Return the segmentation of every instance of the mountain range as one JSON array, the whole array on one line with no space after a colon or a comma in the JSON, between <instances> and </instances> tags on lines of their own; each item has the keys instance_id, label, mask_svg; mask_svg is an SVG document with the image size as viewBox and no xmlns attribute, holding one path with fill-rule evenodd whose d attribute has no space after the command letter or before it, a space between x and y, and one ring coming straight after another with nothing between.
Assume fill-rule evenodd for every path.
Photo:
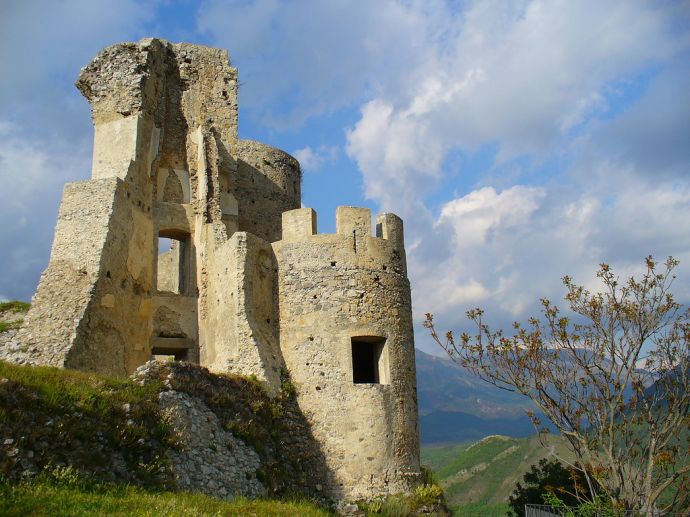
<instances>
[{"instance_id":1,"label":"mountain range","mask_svg":"<svg viewBox=\"0 0 690 517\"><path fill-rule=\"evenodd\" d=\"M474 441L488 435L500 434L512 437L525 437L535 433L534 427L524 411L533 408L531 402L521 395L498 388L478 378L466 369L448 358L435 356L416 349L418 395L421 441L425 444L431 444Z\"/></svg>"},{"instance_id":2,"label":"mountain range","mask_svg":"<svg viewBox=\"0 0 690 517\"><path fill-rule=\"evenodd\" d=\"M526 410L532 410L539 417L539 413L533 403L522 395L500 388L480 379L465 368L446 357L435 356L416 349L417 381L421 440L423 444L433 444L474 441L493 434L499 434L515 438L530 436L535 433L534 427L526 414ZM647 396L652 396L660 387L659 383L652 383L652 377L641 369L637 369L649 384L646 390ZM567 363L572 360L564 352L559 359ZM543 417L539 419L553 432L554 428L548 425L548 419ZM625 393L627 400L632 394L632 388L628 388ZM675 371L668 375L679 375ZM578 367L573 362L571 368Z\"/></svg>"}]
</instances>

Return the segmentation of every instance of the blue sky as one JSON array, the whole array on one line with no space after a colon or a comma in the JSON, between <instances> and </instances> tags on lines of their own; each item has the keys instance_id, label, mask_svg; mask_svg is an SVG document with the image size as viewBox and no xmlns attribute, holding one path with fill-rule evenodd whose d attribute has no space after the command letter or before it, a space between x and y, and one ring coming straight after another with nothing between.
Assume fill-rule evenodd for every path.
<instances>
[{"instance_id":1,"label":"blue sky","mask_svg":"<svg viewBox=\"0 0 690 517\"><path fill-rule=\"evenodd\" d=\"M318 211L320 232L333 231L335 207L342 204L367 206L376 211L392 211L404 218L416 323L422 322L424 312L435 312L441 328L464 329L464 311L483 306L497 326L538 312L538 298L547 296L559 301L563 293L559 280L565 273L595 289L593 273L599 262L608 261L624 276L640 271L644 255L681 259L675 290L685 301L690 294L690 1L474 1L216 0L192 1L6 0L0 4L0 177L4 194L0 209L0 298L30 299L48 258L63 183L89 178L92 131L87 104L72 85L80 70L106 45L152 36L227 48L240 76L240 135L283 148L301 160L304 172L303 203ZM424 330L418 331L417 346L433 351Z\"/></svg>"}]
</instances>

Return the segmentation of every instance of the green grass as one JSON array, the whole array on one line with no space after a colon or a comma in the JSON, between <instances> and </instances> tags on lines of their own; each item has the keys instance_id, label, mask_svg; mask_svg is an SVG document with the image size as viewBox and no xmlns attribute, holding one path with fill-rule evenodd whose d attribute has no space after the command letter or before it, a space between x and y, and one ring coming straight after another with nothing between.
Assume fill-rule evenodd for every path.
<instances>
[{"instance_id":1,"label":"green grass","mask_svg":"<svg viewBox=\"0 0 690 517\"><path fill-rule=\"evenodd\" d=\"M161 386L155 382L142 386L126 378L108 377L71 370L38 366L22 366L0 361L0 377L34 393L39 397L29 397L29 409L37 406L43 409L52 409L61 414L67 408L88 412L96 412L100 416L106 416L102 413L115 409L119 412L124 403L137 404L147 401L156 400Z\"/></svg>"},{"instance_id":2,"label":"green grass","mask_svg":"<svg viewBox=\"0 0 690 517\"><path fill-rule=\"evenodd\" d=\"M0 316L4 315L4 319L7 319L6 313L19 315L27 312L30 306L30 303L19 301L13 300L15 301L0 302ZM22 317L5 321L0 321L0 332L4 332L13 329L18 329L21 325L23 321Z\"/></svg>"},{"instance_id":3,"label":"green grass","mask_svg":"<svg viewBox=\"0 0 690 517\"><path fill-rule=\"evenodd\" d=\"M452 507L453 514L458 517L505 517L510 508L508 504L503 504L469 503L471 504L456 506Z\"/></svg>"},{"instance_id":4,"label":"green grass","mask_svg":"<svg viewBox=\"0 0 690 517\"><path fill-rule=\"evenodd\" d=\"M27 312L30 307L30 303L21 301L13 300L14 301L0 302L0 312Z\"/></svg>"},{"instance_id":5,"label":"green grass","mask_svg":"<svg viewBox=\"0 0 690 517\"><path fill-rule=\"evenodd\" d=\"M97 515L120 516L206 516L210 515L229 516L295 516L314 517L334 515L328 511L308 502L301 502L239 499L229 502L198 494L162 492L151 492L136 488L120 486L87 488L83 487L57 486L50 483L43 483L11 485L4 483L0 484L0 514L4 516L88 516Z\"/></svg>"},{"instance_id":6,"label":"green grass","mask_svg":"<svg viewBox=\"0 0 690 517\"><path fill-rule=\"evenodd\" d=\"M438 472L452 462L458 457L463 454L465 450L472 442L463 442L450 445L445 445L423 446L421 449L421 459L422 463L433 471L436 477Z\"/></svg>"},{"instance_id":7,"label":"green grass","mask_svg":"<svg viewBox=\"0 0 690 517\"><path fill-rule=\"evenodd\" d=\"M418 511L423 507L433 507L440 510L445 507L442 488L435 484L429 484L425 483L416 487L414 491L408 494L401 494L389 496L384 499L358 503L361 508L367 516L384 517L406 517L412 515L417 515Z\"/></svg>"},{"instance_id":8,"label":"green grass","mask_svg":"<svg viewBox=\"0 0 690 517\"><path fill-rule=\"evenodd\" d=\"M38 470L66 463L73 465L76 470L85 475L99 474L101 481L111 481L115 473L108 467L114 453L120 453L126 464L131 479L144 486L166 487L171 482L163 458L165 449L177 447L177 435L161 418L158 402L158 393L162 387L159 381L141 386L128 379L114 378L55 368L21 366L0 361L0 436L12 438L19 449L36 451L34 462ZM11 458L0 455L0 474L15 482L19 480L21 469Z\"/></svg>"}]
</instances>

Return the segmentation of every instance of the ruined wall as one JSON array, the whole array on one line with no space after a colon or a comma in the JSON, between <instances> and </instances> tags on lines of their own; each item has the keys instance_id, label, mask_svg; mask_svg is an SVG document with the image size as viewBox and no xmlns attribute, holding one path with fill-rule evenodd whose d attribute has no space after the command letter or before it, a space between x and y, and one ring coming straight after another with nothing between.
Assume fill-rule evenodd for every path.
<instances>
[{"instance_id":1,"label":"ruined wall","mask_svg":"<svg viewBox=\"0 0 690 517\"><path fill-rule=\"evenodd\" d=\"M130 185L115 177L68 184L65 189L48 269L43 274L31 308L17 339L34 351L30 362L121 375L131 372L149 357L148 342L150 330L153 251L149 245L153 238L153 226L147 215L151 210Z\"/></svg>"},{"instance_id":2,"label":"ruined wall","mask_svg":"<svg viewBox=\"0 0 690 517\"><path fill-rule=\"evenodd\" d=\"M276 397L288 376L295 382L300 409L307 416L313 435L323 458L311 479L326 496L342 501L408 490L420 477L415 372L410 293L406 272L402 221L391 213L379 216L374 238L369 209L339 207L336 218L337 234L318 235L315 214L311 209L299 209L301 172L297 161L281 150L237 137L237 70L229 66L227 53L218 49L149 39L107 47L82 71L77 85L91 105L95 129L92 180L66 186L50 261L19 337L32 362L119 375L130 374L153 354L200 363L216 372L257 376ZM159 238L174 239L173 249L159 256ZM190 427L187 414L179 425ZM199 465L210 459L205 451Z\"/></svg>"},{"instance_id":3,"label":"ruined wall","mask_svg":"<svg viewBox=\"0 0 690 517\"><path fill-rule=\"evenodd\" d=\"M371 237L370 210L341 206L337 213L337 234L316 234L315 214L310 208L285 212L283 219L283 239L273 244L278 264L281 348L286 364L297 387L300 407L312 424L315 437L322 443L329 468L334 472L336 483L331 489L334 496L352 499L408 490L419 478L419 460L415 368L409 283L406 277L401 220L389 214L380 217L379 237ZM354 383L353 338L380 347L377 363L377 382Z\"/></svg>"},{"instance_id":4,"label":"ruined wall","mask_svg":"<svg viewBox=\"0 0 690 517\"><path fill-rule=\"evenodd\" d=\"M252 375L269 384L272 389L279 387L281 370L284 366L278 342L277 266L271 245L258 237L245 232L237 232L215 251L213 258L209 263L209 294L215 298L215 309L204 322L200 344L201 354L201 363L213 371Z\"/></svg>"},{"instance_id":5,"label":"ruined wall","mask_svg":"<svg viewBox=\"0 0 690 517\"><path fill-rule=\"evenodd\" d=\"M251 318L257 310L240 300L246 289L259 284L252 279L251 268L235 249L219 252L238 229L252 232L269 242L280 238L280 213L300 206L300 165L286 153L260 143L237 140L237 70L229 66L227 51L189 44L173 44L157 39L145 39L137 43L124 43L105 48L81 71L77 86L91 105L94 133L92 180L66 190L51 262L41 283L24 334L28 343L37 348L36 362L64 365L69 354L74 367L119 374L130 373L154 352L199 362L201 350L211 366L228 372L230 357L237 361L241 343L270 342L277 348L276 329L265 330ZM158 237L177 239L185 254L168 253L158 258ZM235 276L233 310L227 313L227 265ZM239 370L265 363L254 358ZM55 298L67 301L66 307L53 308ZM44 328L39 321L48 317L55 323ZM276 326L276 319L262 314L262 321L273 320L268 326ZM103 344L105 353L92 344L99 339Z\"/></svg>"}]
</instances>

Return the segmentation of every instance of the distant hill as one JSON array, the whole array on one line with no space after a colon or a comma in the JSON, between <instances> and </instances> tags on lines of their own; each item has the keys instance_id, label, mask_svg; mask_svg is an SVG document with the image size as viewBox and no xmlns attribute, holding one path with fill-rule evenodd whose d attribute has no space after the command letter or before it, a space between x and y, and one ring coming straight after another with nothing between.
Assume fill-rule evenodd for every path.
<instances>
[{"instance_id":1,"label":"distant hill","mask_svg":"<svg viewBox=\"0 0 690 517\"><path fill-rule=\"evenodd\" d=\"M439 443L468 442L493 434L503 434L514 437L523 437L534 434L534 429L524 410L532 407L529 401L520 395L500 389L481 380L459 365L444 357L437 357L416 349L418 395L420 416L421 441L426 444Z\"/></svg>"},{"instance_id":2,"label":"distant hill","mask_svg":"<svg viewBox=\"0 0 690 517\"><path fill-rule=\"evenodd\" d=\"M517 439L506 436L494 435L472 443L458 444L443 446L423 446L422 451L422 463L432 469L438 482L443 486L448 503L455 510L462 510L461 515L474 515L486 517L506 515L508 497L529 467L548 455L548 451L541 446L537 436ZM559 455L568 455L560 438L552 436L550 439Z\"/></svg>"}]
</instances>

